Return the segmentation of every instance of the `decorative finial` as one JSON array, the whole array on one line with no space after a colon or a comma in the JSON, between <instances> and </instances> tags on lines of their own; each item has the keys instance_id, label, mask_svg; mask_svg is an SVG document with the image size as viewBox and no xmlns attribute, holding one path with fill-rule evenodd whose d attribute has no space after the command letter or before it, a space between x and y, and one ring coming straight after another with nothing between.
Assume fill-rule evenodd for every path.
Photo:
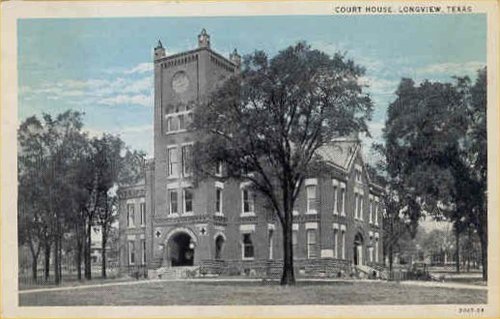
<instances>
[{"instance_id":1,"label":"decorative finial","mask_svg":"<svg viewBox=\"0 0 500 319\"><path fill-rule=\"evenodd\" d=\"M210 36L207 32L205 28L203 28L198 36L198 47L203 47L210 48Z\"/></svg>"},{"instance_id":2,"label":"decorative finial","mask_svg":"<svg viewBox=\"0 0 500 319\"><path fill-rule=\"evenodd\" d=\"M154 49L154 57L156 61L156 59L160 59L164 57L165 57L165 50L162 44L161 40L158 40L158 44L157 45Z\"/></svg>"},{"instance_id":3,"label":"decorative finial","mask_svg":"<svg viewBox=\"0 0 500 319\"><path fill-rule=\"evenodd\" d=\"M231 54L229 56L230 59L235 65L239 67L241 63L241 57L238 53L236 47Z\"/></svg>"}]
</instances>

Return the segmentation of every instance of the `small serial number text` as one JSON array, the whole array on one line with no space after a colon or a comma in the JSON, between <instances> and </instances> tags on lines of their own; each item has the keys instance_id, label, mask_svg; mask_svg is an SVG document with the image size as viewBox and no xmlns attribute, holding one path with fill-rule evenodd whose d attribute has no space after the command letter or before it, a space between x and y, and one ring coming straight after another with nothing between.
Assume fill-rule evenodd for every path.
<instances>
[{"instance_id":1,"label":"small serial number text","mask_svg":"<svg viewBox=\"0 0 500 319\"><path fill-rule=\"evenodd\" d=\"M458 314L465 315L480 315L484 313L484 308L482 307L459 307L457 310Z\"/></svg>"}]
</instances>

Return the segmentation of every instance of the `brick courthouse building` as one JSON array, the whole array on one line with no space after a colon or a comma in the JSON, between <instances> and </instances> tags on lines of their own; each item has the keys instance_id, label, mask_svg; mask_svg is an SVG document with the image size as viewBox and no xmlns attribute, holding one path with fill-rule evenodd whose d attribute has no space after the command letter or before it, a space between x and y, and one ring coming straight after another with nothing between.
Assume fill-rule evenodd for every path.
<instances>
[{"instance_id":1,"label":"brick courthouse building","mask_svg":"<svg viewBox=\"0 0 500 319\"><path fill-rule=\"evenodd\" d=\"M154 160L147 162L145 182L121 188L119 192L120 260L123 269L147 269L151 278L173 270L194 266L207 273L267 275L281 272L282 246L281 224L270 212L264 210L262 198L250 191L247 184L236 181L205 180L193 185L191 169L189 161L193 141L192 133L186 130L192 112L185 102L204 99L222 81L230 75L239 71L240 57L235 51L227 59L210 49L210 35L204 30L198 35L198 49L167 56L160 41L154 52ZM351 265L366 265L382 263L382 218L378 199L382 189L371 181L363 164L360 141L356 138L338 138L318 151L332 168L327 174L306 179L294 209L293 239L295 264L298 274L320 274L336 276L339 271L348 271Z\"/></svg>"}]
</instances>

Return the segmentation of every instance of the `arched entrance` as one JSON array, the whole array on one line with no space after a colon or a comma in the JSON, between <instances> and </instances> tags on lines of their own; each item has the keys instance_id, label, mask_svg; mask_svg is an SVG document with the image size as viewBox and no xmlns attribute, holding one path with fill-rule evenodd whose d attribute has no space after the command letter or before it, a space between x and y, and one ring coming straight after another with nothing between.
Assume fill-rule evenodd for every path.
<instances>
[{"instance_id":1,"label":"arched entrance","mask_svg":"<svg viewBox=\"0 0 500 319\"><path fill-rule=\"evenodd\" d=\"M170 266L174 267L179 266L193 266L194 262L195 243L190 235L186 232L181 231L174 234L170 237L167 244L168 250L168 256L167 256Z\"/></svg>"},{"instance_id":2,"label":"arched entrance","mask_svg":"<svg viewBox=\"0 0 500 319\"><path fill-rule=\"evenodd\" d=\"M217 260L221 260L222 258L222 254L225 242L225 238L221 235L218 235L215 240L215 259Z\"/></svg>"},{"instance_id":3,"label":"arched entrance","mask_svg":"<svg viewBox=\"0 0 500 319\"><path fill-rule=\"evenodd\" d=\"M353 251L353 261L354 265L362 265L363 263L363 238L361 234L359 233L358 232L355 236L354 240Z\"/></svg>"}]
</instances>

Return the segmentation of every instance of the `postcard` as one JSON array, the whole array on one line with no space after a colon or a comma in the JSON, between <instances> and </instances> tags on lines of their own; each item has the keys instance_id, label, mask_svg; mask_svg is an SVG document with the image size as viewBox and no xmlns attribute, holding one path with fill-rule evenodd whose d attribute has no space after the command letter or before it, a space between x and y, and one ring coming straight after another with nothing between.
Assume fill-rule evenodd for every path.
<instances>
[{"instance_id":1,"label":"postcard","mask_svg":"<svg viewBox=\"0 0 500 319\"><path fill-rule=\"evenodd\" d=\"M1 169L2 317L126 317L305 317L499 317L498 243L499 239L498 193L498 3L493 1L379 2L304 1L68 2L2 2Z\"/></svg>"}]
</instances>

